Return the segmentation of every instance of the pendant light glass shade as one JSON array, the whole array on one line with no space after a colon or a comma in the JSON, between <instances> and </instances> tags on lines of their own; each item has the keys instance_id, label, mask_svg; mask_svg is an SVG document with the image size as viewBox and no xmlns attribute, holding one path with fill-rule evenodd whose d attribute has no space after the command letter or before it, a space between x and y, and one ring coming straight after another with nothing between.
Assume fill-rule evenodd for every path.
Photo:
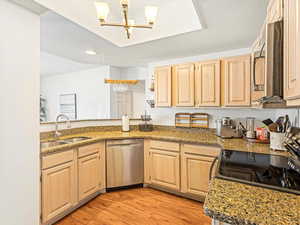
<instances>
[{"instance_id":1,"label":"pendant light glass shade","mask_svg":"<svg viewBox=\"0 0 300 225\"><path fill-rule=\"evenodd\" d=\"M129 4L129 0L120 0L120 4L123 6L124 5L128 6Z\"/></svg>"},{"instance_id":2,"label":"pendant light glass shade","mask_svg":"<svg viewBox=\"0 0 300 225\"><path fill-rule=\"evenodd\" d=\"M158 10L158 8L154 6L146 6L145 9L145 15L148 23L150 24L154 24L155 21L157 16Z\"/></svg>"},{"instance_id":3,"label":"pendant light glass shade","mask_svg":"<svg viewBox=\"0 0 300 225\"><path fill-rule=\"evenodd\" d=\"M106 21L107 17L109 13L109 8L108 4L103 2L97 1L96 0L95 5L97 13L97 16L100 21Z\"/></svg>"}]
</instances>

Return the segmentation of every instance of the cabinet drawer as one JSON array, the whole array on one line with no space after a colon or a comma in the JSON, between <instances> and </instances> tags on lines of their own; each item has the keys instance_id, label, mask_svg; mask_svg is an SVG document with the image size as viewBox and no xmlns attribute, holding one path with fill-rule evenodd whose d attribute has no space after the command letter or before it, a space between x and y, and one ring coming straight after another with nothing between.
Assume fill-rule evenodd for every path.
<instances>
[{"instance_id":1,"label":"cabinet drawer","mask_svg":"<svg viewBox=\"0 0 300 225\"><path fill-rule=\"evenodd\" d=\"M170 151L179 152L180 149L179 145L180 144L175 142L163 141L151 140L150 144L150 148L157 149L165 150Z\"/></svg>"},{"instance_id":2,"label":"cabinet drawer","mask_svg":"<svg viewBox=\"0 0 300 225\"><path fill-rule=\"evenodd\" d=\"M184 153L186 153L202 155L214 157L218 156L220 153L220 148L208 146L200 145L182 144L182 149Z\"/></svg>"},{"instance_id":3,"label":"cabinet drawer","mask_svg":"<svg viewBox=\"0 0 300 225\"><path fill-rule=\"evenodd\" d=\"M98 153L101 149L103 145L100 143L96 143L98 144L93 144L81 147L78 150L78 156L79 158L82 157L96 153Z\"/></svg>"},{"instance_id":4,"label":"cabinet drawer","mask_svg":"<svg viewBox=\"0 0 300 225\"><path fill-rule=\"evenodd\" d=\"M73 161L74 157L74 150L71 150L63 152L52 154L53 155L44 156L42 159L42 169L46 169L52 167L65 163L72 161Z\"/></svg>"}]
</instances>

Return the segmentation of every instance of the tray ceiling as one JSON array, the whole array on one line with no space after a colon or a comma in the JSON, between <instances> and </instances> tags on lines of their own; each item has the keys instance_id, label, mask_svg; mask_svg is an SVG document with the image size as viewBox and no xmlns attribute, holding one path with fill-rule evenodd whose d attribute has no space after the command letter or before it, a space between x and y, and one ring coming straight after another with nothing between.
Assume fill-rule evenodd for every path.
<instances>
[{"instance_id":1,"label":"tray ceiling","mask_svg":"<svg viewBox=\"0 0 300 225\"><path fill-rule=\"evenodd\" d=\"M35 0L40 4L48 8L85 28L90 31L109 41L119 47L126 47L151 41L173 36L203 29L201 23L192 0L140 0L130 0L129 11L129 19L134 19L136 24L145 24L144 7L148 5L153 5L157 6L159 10L156 22L152 30L136 29L133 30L132 38L128 40L126 37L125 31L121 28L113 27L101 27L97 18L93 0ZM108 18L108 22L122 22L121 11L119 0L104 0L103 1L109 3L110 11Z\"/></svg>"},{"instance_id":2,"label":"tray ceiling","mask_svg":"<svg viewBox=\"0 0 300 225\"><path fill-rule=\"evenodd\" d=\"M194 0L195 7L198 14L205 29L195 31L159 39L125 47L119 47L111 42L71 20L50 10L41 16L41 47L42 51L73 60L81 63L102 65L107 64L115 66L145 66L151 62L159 61L218 52L242 48L246 48L250 47L256 38L266 17L267 6L268 0L198 0ZM85 54L85 50L94 50L98 54L93 56ZM124 37L125 35L124 31L120 31L117 36ZM61 0L51 0L54 2L65 2ZM82 2L91 0L79 0ZM136 31L134 35L140 32ZM73 2L74 0L68 0ZM119 0L114 1L119 2Z\"/></svg>"}]
</instances>

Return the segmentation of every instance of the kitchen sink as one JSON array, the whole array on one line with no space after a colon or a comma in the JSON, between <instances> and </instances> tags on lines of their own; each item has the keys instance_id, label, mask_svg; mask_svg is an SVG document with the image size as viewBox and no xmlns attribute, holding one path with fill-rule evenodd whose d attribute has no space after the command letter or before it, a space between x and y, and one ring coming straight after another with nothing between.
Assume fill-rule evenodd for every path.
<instances>
[{"instance_id":1,"label":"kitchen sink","mask_svg":"<svg viewBox=\"0 0 300 225\"><path fill-rule=\"evenodd\" d=\"M86 137L72 137L74 138L63 139L61 140L68 143L72 143L81 141L90 139L92 138Z\"/></svg>"},{"instance_id":2,"label":"kitchen sink","mask_svg":"<svg viewBox=\"0 0 300 225\"><path fill-rule=\"evenodd\" d=\"M82 141L85 140L92 139L88 137L72 137L74 138L70 138L59 140L53 141L41 142L40 145L41 149L46 148L53 147L66 144L69 144Z\"/></svg>"},{"instance_id":3,"label":"kitchen sink","mask_svg":"<svg viewBox=\"0 0 300 225\"><path fill-rule=\"evenodd\" d=\"M41 142L40 145L41 149L46 148L53 147L61 145L68 144L68 142L62 141L50 141L46 142Z\"/></svg>"}]
</instances>

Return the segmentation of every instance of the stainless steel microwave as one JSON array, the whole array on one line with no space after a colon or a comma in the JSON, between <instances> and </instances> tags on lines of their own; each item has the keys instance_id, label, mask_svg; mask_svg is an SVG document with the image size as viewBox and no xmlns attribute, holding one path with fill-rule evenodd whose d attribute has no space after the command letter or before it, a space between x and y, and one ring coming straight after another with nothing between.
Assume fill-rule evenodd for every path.
<instances>
[{"instance_id":1,"label":"stainless steel microwave","mask_svg":"<svg viewBox=\"0 0 300 225\"><path fill-rule=\"evenodd\" d=\"M266 42L261 51L253 60L253 81L254 91L264 91L265 95L264 99L275 97L275 96L279 99L283 99L283 64L284 60L283 47L284 44L283 39L283 20L267 24L266 31ZM263 80L264 85L261 82L262 79L258 78L258 74L261 73L261 63L265 64L265 76ZM263 51L264 46L267 48Z\"/></svg>"}]
</instances>

